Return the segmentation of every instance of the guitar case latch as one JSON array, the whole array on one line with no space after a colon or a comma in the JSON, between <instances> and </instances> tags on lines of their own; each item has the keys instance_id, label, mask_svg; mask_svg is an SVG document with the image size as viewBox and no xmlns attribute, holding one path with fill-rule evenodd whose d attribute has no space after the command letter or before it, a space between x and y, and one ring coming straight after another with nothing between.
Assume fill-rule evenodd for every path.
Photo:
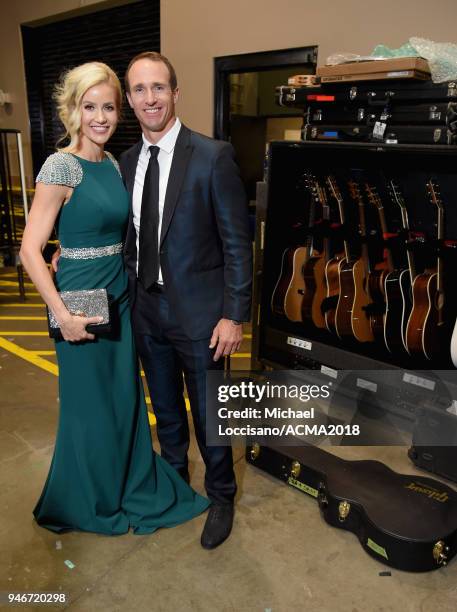
<instances>
[{"instance_id":1,"label":"guitar case latch","mask_svg":"<svg viewBox=\"0 0 457 612\"><path fill-rule=\"evenodd\" d=\"M348 501L344 500L339 503L338 512L339 516L339 520L340 522L344 522L349 514L351 507L350 503Z\"/></svg>"},{"instance_id":2,"label":"guitar case latch","mask_svg":"<svg viewBox=\"0 0 457 612\"><path fill-rule=\"evenodd\" d=\"M446 546L444 541L440 540L434 545L433 552L433 557L438 565L446 566L447 564L448 555L444 553L448 553L450 549L449 546Z\"/></svg>"}]
</instances>

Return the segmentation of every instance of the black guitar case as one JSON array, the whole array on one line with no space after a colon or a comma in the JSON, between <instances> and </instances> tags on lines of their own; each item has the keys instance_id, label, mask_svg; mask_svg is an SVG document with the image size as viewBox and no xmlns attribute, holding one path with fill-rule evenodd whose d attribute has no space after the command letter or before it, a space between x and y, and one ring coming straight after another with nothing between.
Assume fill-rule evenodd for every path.
<instances>
[{"instance_id":1,"label":"black guitar case","mask_svg":"<svg viewBox=\"0 0 457 612\"><path fill-rule=\"evenodd\" d=\"M353 532L358 538L362 546L371 556L385 564L398 569L416 572L433 570L445 565L453 558L457 550L457 492L436 480L420 476L398 474L380 462L371 460L347 461L313 446L293 447L269 447L255 444L247 447L246 458L248 462L294 487L316 498L324 518L330 525Z\"/></svg>"}]
</instances>

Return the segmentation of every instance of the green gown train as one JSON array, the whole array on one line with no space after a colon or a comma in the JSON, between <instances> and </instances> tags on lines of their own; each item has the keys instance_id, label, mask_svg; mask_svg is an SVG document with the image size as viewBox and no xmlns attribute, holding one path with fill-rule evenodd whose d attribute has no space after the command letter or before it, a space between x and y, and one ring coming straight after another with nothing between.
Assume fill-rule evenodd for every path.
<instances>
[{"instance_id":1,"label":"green gown train","mask_svg":"<svg viewBox=\"0 0 457 612\"><path fill-rule=\"evenodd\" d=\"M171 527L195 517L208 507L210 501L194 492L170 465L153 451L147 412L131 328L127 289L127 275L124 268L121 245L128 217L129 201L115 159L108 153L102 162L91 162L71 154L57 152L47 159L37 178L39 183L66 185L74 189L70 200L62 207L57 226L62 250L56 278L59 291L81 289L106 288L113 299L113 331L106 337L99 336L93 341L74 343L55 341L59 371L59 388L60 410L56 443L51 465L44 489L34 511L37 524L56 532L79 530L111 535L126 533L131 527L136 534L150 533L161 527Z\"/></svg>"}]
</instances>

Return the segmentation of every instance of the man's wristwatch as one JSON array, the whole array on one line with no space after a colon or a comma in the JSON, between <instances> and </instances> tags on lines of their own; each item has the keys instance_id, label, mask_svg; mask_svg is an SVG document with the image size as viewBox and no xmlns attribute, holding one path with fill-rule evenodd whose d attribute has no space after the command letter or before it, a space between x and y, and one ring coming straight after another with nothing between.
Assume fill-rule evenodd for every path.
<instances>
[{"instance_id":1,"label":"man's wristwatch","mask_svg":"<svg viewBox=\"0 0 457 612\"><path fill-rule=\"evenodd\" d=\"M232 324L236 325L237 326L242 325L242 321L235 320L231 319L233 320L230 320Z\"/></svg>"}]
</instances>

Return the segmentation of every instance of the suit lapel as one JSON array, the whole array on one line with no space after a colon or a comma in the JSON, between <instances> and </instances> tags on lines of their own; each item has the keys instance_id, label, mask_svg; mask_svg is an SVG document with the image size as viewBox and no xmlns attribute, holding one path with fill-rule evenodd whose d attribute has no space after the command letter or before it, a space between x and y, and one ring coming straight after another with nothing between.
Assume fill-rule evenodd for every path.
<instances>
[{"instance_id":1,"label":"suit lapel","mask_svg":"<svg viewBox=\"0 0 457 612\"><path fill-rule=\"evenodd\" d=\"M137 164L143 142L141 139L134 147L131 152L126 161L126 177L125 175L126 182L126 186L130 196L130 201L132 204L133 198L133 191Z\"/></svg>"},{"instance_id":2,"label":"suit lapel","mask_svg":"<svg viewBox=\"0 0 457 612\"><path fill-rule=\"evenodd\" d=\"M133 222L133 191L137 164L142 145L142 140L140 140L132 149L130 153L126 157L124 163L123 172L125 183L129 196L130 205L125 243L125 251L126 261L136 262L136 233Z\"/></svg>"},{"instance_id":3,"label":"suit lapel","mask_svg":"<svg viewBox=\"0 0 457 612\"><path fill-rule=\"evenodd\" d=\"M190 140L191 133L189 129L182 125L175 145L172 163L168 180L163 212L160 242L162 244L167 232L174 213L184 179L186 174L187 168L192 152L192 146Z\"/></svg>"}]
</instances>

